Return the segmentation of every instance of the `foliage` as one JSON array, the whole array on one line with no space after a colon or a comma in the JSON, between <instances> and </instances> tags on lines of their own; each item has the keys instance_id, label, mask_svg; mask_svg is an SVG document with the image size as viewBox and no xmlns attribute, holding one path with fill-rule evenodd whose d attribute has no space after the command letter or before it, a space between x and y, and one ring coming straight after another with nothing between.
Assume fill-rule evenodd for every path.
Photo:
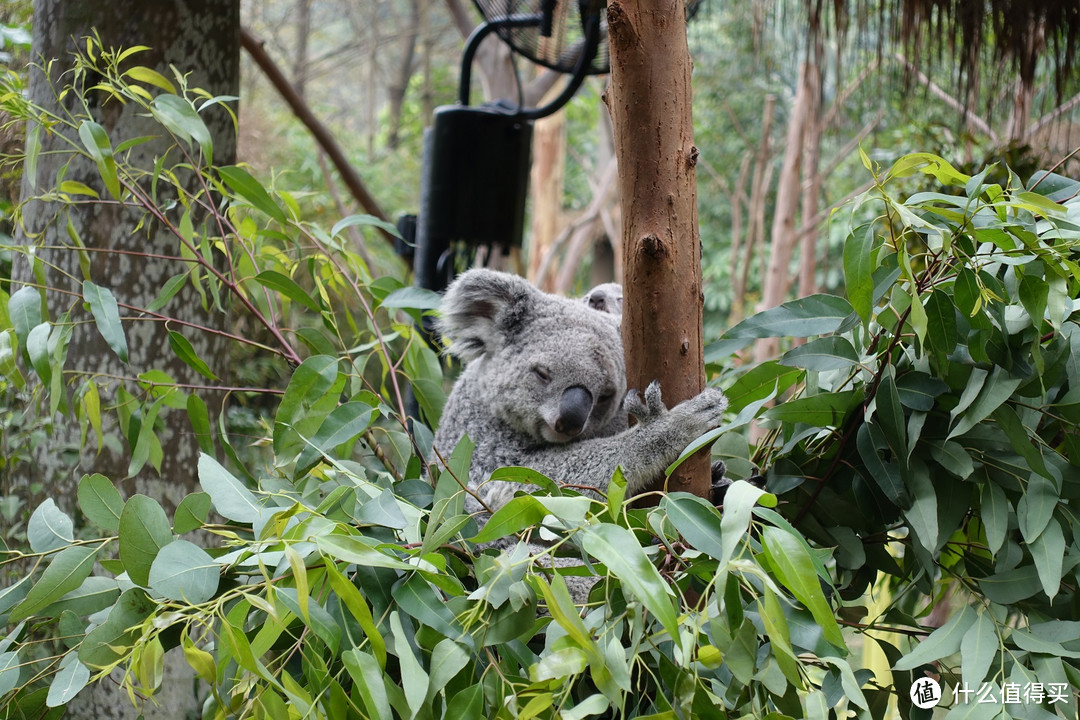
<instances>
[{"instance_id":1,"label":"foliage","mask_svg":"<svg viewBox=\"0 0 1080 720\"><path fill-rule=\"evenodd\" d=\"M855 600L872 588L883 606L859 608L866 639L885 651L901 694L914 675L931 666L961 692L991 684L997 697L1009 686L1077 682L1076 570L1080 541L1075 532L1080 438L1077 425L1080 396L1080 328L1077 323L1080 270L1076 250L1080 237L1080 182L1041 172L1025 183L1010 172L1005 186L986 181L990 168L971 178L937 156L916 153L901 158L884 173L863 156L876 184L842 214L855 220L872 208L874 220L850 223L843 259L848 299L821 295L796 300L742 321L708 350L716 361L762 336L815 337L773 361L746 370L731 384L729 395L738 419L721 434L757 415L770 430L751 462L768 468L768 488L786 501L782 511L816 546L835 547L835 578L841 598ZM925 634L918 621L952 596L968 608L916 645L905 639ZM903 179L917 172L935 178L942 190L901 197ZM725 434L722 443L749 463L749 448ZM1076 699L1071 693L1067 702L1046 709L1074 717ZM1005 716L1032 717L1033 706L1007 705ZM764 410L763 403L781 395L786 401ZM957 715L971 710L960 694Z\"/></svg>"},{"instance_id":2,"label":"foliage","mask_svg":"<svg viewBox=\"0 0 1080 720\"><path fill-rule=\"evenodd\" d=\"M716 363L760 336L815 337L771 363L722 373L735 417L713 437L737 479L766 467L768 493L738 479L726 494L723 513L700 498L674 493L647 509L627 505L618 475L601 502L521 468L500 469L501 478L540 486L498 510L480 532L463 509L469 446L433 458L430 428L414 420L406 434L403 382L409 379L429 423L438 421L443 366L411 326L438 299L370 272L339 238L344 227L372 219L347 217L328 232L299 219L295 197L238 166L211 165L200 92L145 68L119 70L120 54L79 57L68 93L79 94L91 68L96 89L154 115L177 144L154 168L132 167L126 153L138 139L111 137L85 111L66 118L44 116L17 92L2 93L5 111L35 121L29 133L67 133L71 155L100 168L98 189L62 180L44 196L60 221L83 202L122 202L174 231L178 270L152 308L129 308L109 289L84 276L79 299L116 355L127 352L125 321L136 313L168 321L168 301L184 282L197 286L208 307L229 305L265 330L265 344L237 334L232 340L289 360L293 370L263 440L273 460L260 468L242 461L228 434L212 426L200 395L153 369L122 381L72 372L65 364L71 317L48 317L41 308L50 289L31 279L0 293L0 368L5 384L82 423L86 446L100 442L103 413L118 413L135 475L153 464L157 413L186 412L204 452L195 468L202 490L186 497L171 518L152 497L121 495L111 478L90 474L79 480L78 514L46 500L26 520L25 544L7 551L5 563L27 563L28 572L0 593L0 701L15 713L41 716L118 667L133 701L159 688L164 652L176 646L209 688L205 717L800 717L887 717L896 703L913 718L907 690L927 665L955 683L1076 682L1080 626L1070 620L1078 549L1073 527L1080 445L1075 427L1080 378L1077 350L1076 184L1054 175L999 185L962 175L939 157L911 154L875 176L875 187L844 213L853 220L843 259L849 298L815 295L746 319L708 350ZM894 673L876 677L849 649L858 641L884 649ZM217 373L176 330L169 349L214 384ZM896 197L899 180L921 171L949 191ZM951 593L969 606L933 632L924 616ZM755 417L771 429L755 450L742 433ZM193 171L205 180L201 191L189 194L176 178ZM167 186L177 200L161 208L151 188ZM590 586L588 604L575 606L569 589ZM1009 706L1009 715L1030 716L1039 708ZM1076 714L1074 700L1047 710Z\"/></svg>"}]
</instances>

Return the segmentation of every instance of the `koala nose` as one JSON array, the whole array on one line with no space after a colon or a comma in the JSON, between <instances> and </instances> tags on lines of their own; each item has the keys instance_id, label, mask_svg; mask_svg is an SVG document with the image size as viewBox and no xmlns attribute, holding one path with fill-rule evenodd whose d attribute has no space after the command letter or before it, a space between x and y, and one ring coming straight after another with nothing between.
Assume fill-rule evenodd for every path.
<instances>
[{"instance_id":1,"label":"koala nose","mask_svg":"<svg viewBox=\"0 0 1080 720\"><path fill-rule=\"evenodd\" d=\"M555 424L555 430L560 433L572 437L581 433L588 419L593 407L593 396L588 390L580 386L572 386L563 391L560 402L559 411L559 416Z\"/></svg>"}]
</instances>

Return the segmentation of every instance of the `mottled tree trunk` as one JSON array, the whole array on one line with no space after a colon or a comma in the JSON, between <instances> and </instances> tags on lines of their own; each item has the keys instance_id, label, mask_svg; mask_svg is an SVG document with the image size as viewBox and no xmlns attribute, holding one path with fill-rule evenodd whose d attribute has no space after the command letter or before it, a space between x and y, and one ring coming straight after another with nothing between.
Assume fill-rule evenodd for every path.
<instances>
[{"instance_id":1,"label":"mottled tree trunk","mask_svg":"<svg viewBox=\"0 0 1080 720\"><path fill-rule=\"evenodd\" d=\"M176 0L147 3L140 0L34 0L33 57L59 60L50 79L36 67L30 72L29 95L34 102L59 111L53 90L76 42L96 31L107 49L144 45L152 49L133 56L128 62L151 67L171 78L170 65L190 73L189 84L217 95L236 95L239 77L239 3L235 0ZM73 419L56 417L54 431L26 481L40 480L59 502L71 508L78 478L85 472L100 472L117 481L125 497L139 492L158 499L170 514L182 497L195 489L198 449L185 412L163 411L160 417L162 452L160 475L147 465L133 477L126 477L129 459L126 442L114 423L104 431L113 438L99 455L93 442L81 454L58 452L58 448L79 446L79 427ZM133 255L108 252L113 249L177 255L176 238L153 223L135 227L142 214L104 203L71 208L72 226L88 248L106 250L90 253L90 280L111 290L119 302L145 308L158 294L168 278L186 268ZM78 297L48 293L50 318L71 309L75 328L68 354L67 369L97 374L103 390L115 390L116 382L107 383L105 377L132 377L151 368L165 371L180 383L200 383L204 380L171 353L164 326L122 309L130 359L123 365L102 339ZM139 162L148 170L174 141L146 117L98 93L94 113L114 146L125 139L155 134L160 139L138 146ZM50 152L66 149L62 140L44 135L35 188L24 179L23 198L36 196L55 183L62 164L67 164L65 179L83 182L108 197L93 163ZM149 702L142 710L147 718L182 718L198 709L193 674L172 674L170 666L187 668L181 656L166 659L166 674L158 707ZM68 718L134 718L140 713L107 681L88 688L70 705ZM83 276L76 253L63 250L41 250L38 254L46 260L48 286L77 293ZM49 221L57 208L41 201L27 203L23 217L28 235L47 247L68 243L64 229ZM217 108L202 114L213 136L215 163L228 164L235 158L235 133L227 112ZM223 313L204 313L199 296L188 287L173 299L162 312L203 325L223 326ZM220 376L225 371L225 347L216 336L186 334L196 351ZM112 407L112 398L102 396L102 408ZM16 270L26 277L26 268Z\"/></svg>"},{"instance_id":2,"label":"mottled tree trunk","mask_svg":"<svg viewBox=\"0 0 1080 720\"><path fill-rule=\"evenodd\" d=\"M696 149L694 145L691 106L691 63L685 32L685 12L683 0L653 0L637 2L608 1L612 84L606 98L613 122L624 216L622 240L625 296L622 326L629 386L643 389L650 381L659 379L668 407L699 394L704 387L701 258L696 195ZM707 496L710 485L707 451L689 459L669 481L668 488Z\"/></svg>"}]
</instances>

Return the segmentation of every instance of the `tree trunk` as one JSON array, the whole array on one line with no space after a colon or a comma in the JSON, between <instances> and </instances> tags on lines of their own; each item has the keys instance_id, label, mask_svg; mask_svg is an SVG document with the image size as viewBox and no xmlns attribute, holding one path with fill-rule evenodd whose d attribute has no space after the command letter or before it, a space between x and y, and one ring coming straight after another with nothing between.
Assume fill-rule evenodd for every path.
<instances>
[{"instance_id":1,"label":"tree trunk","mask_svg":"<svg viewBox=\"0 0 1080 720\"><path fill-rule=\"evenodd\" d=\"M393 150L399 146L403 106L413 72L416 45L420 28L421 0L411 0L408 24L402 32L401 58L397 67L397 74L388 90L389 100L390 126L388 130L387 148Z\"/></svg>"},{"instance_id":2,"label":"tree trunk","mask_svg":"<svg viewBox=\"0 0 1080 720\"><path fill-rule=\"evenodd\" d=\"M309 39L311 31L311 8L312 0L298 0L297 6L296 41L296 54L293 78L293 83L299 96L304 99L309 68Z\"/></svg>"},{"instance_id":3,"label":"tree trunk","mask_svg":"<svg viewBox=\"0 0 1080 720\"><path fill-rule=\"evenodd\" d=\"M552 273L548 272L542 277L538 274L545 255L551 248L563 225L562 202L566 147L566 113L561 111L535 122L533 134L533 159L531 171L530 192L532 196L531 228L529 246L528 277L534 284L548 291L552 290Z\"/></svg>"},{"instance_id":4,"label":"tree trunk","mask_svg":"<svg viewBox=\"0 0 1080 720\"><path fill-rule=\"evenodd\" d=\"M808 101L809 105L804 133L803 152L803 174L801 206L802 230L798 235L803 236L800 249L800 259L798 293L801 298L816 292L817 250L817 233L813 222L818 212L821 190L821 177L819 173L820 151L820 144L823 126L820 116L821 76L820 66L814 62L808 69Z\"/></svg>"},{"instance_id":5,"label":"tree trunk","mask_svg":"<svg viewBox=\"0 0 1080 720\"><path fill-rule=\"evenodd\" d=\"M733 325L741 320L745 312L746 293L756 248L762 244L766 201L772 175L770 162L772 153L771 138L772 124L775 112L776 95L770 94L765 97L763 112L761 137L753 169L747 213L748 217L746 235L745 258L740 272L735 272L736 256L732 258L733 279L732 308L729 321Z\"/></svg>"},{"instance_id":6,"label":"tree trunk","mask_svg":"<svg viewBox=\"0 0 1080 720\"><path fill-rule=\"evenodd\" d=\"M145 65L171 78L170 64L190 73L190 86L204 88L214 95L237 95L239 76L239 1L179 0L147 4L137 0L116 0L106 3L83 0L35 0L33 58L59 58L53 78L46 77L38 67L31 67L28 92L32 101L63 115L51 85L56 83L74 44L96 31L106 48L124 48L142 44L152 49L132 56L131 63ZM99 472L118 481L126 497L138 492L157 499L170 515L181 498L195 490L198 448L185 412L162 411L160 475L148 466L127 479L128 452L93 452L95 444L69 460L56 448L79 447L79 423L55 417L54 433L25 482L40 481L63 506L73 507L77 479L83 472ZM122 248L147 253L176 254L175 237L150 222L137 229L141 215L104 203L71 207L71 225L88 247L105 251L89 253L91 281L111 290L119 302L145 308L157 295L168 278L182 269L172 264L108 251ZM82 304L59 293L48 293L50 316L54 319L70 308L74 327L68 353L67 369L97 374L104 392L108 375L130 377L151 368L163 370L179 383L201 384L204 380L171 352L164 325L154 322L125 322L130 362L123 366L103 340ZM24 175L23 198L30 198L44 192L67 163L65 179L85 183L107 197L94 163L78 158L71 161L64 139L42 133L36 188ZM199 711L194 676L178 652L166 656L166 674L158 706L148 703L143 709L146 718L184 718ZM140 713L107 681L86 689L69 705L68 718L134 718ZM130 107L98 98L102 104L92 109L114 146L123 139L162 134L160 127ZM69 242L64 229L51 220L57 208L37 200L24 206L25 233L18 242L57 248ZM40 249L38 255L50 269L45 280L50 287L79 293L82 276L77 252ZM235 160L235 135L229 115L218 107L201 114L212 134L216 163L229 164ZM163 309L174 317L214 328L225 325L223 314L205 314L199 296L188 286ZM216 334L186 334L198 355L220 376L226 371L225 346ZM154 168L154 158L164 154L173 141L168 137L135 147L143 168ZM114 423L103 431L124 443ZM101 408L112 407L116 400L103 396ZM16 273L25 279L30 271L20 266Z\"/></svg>"},{"instance_id":7,"label":"tree trunk","mask_svg":"<svg viewBox=\"0 0 1080 720\"><path fill-rule=\"evenodd\" d=\"M696 194L696 149L694 145L691 106L691 64L685 32L685 12L683 0L655 0L651 2L608 1L612 82L606 100L612 117L624 215L622 239L625 295L622 325L629 386L642 389L653 380L659 380L669 407L700 393L704 387L701 266ZM669 481L668 488L707 496L710 486L707 450L688 460Z\"/></svg>"},{"instance_id":8,"label":"tree trunk","mask_svg":"<svg viewBox=\"0 0 1080 720\"><path fill-rule=\"evenodd\" d=\"M811 61L807 60L800 67L798 86L789 121L784 157L778 181L768 266L765 274L762 300L758 307L759 311L774 307L782 303L790 280L790 264L798 235L795 224L801 193L801 172L803 157L803 146L806 126L810 119L814 89L811 78L815 75L810 67ZM755 348L755 361L760 362L775 356L778 351L778 341L775 337L757 341Z\"/></svg>"}]
</instances>

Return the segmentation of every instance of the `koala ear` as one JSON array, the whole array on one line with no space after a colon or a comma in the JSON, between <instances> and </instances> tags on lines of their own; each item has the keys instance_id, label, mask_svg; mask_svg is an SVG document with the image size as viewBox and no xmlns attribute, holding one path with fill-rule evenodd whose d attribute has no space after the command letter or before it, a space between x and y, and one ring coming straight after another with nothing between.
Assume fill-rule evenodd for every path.
<instances>
[{"instance_id":1,"label":"koala ear","mask_svg":"<svg viewBox=\"0 0 1080 720\"><path fill-rule=\"evenodd\" d=\"M530 283L515 275L483 269L475 269L463 273L449 287L442 301L442 317L436 326L442 335L451 340L449 352L467 362L499 349L517 332L528 319L540 294Z\"/></svg>"}]
</instances>

